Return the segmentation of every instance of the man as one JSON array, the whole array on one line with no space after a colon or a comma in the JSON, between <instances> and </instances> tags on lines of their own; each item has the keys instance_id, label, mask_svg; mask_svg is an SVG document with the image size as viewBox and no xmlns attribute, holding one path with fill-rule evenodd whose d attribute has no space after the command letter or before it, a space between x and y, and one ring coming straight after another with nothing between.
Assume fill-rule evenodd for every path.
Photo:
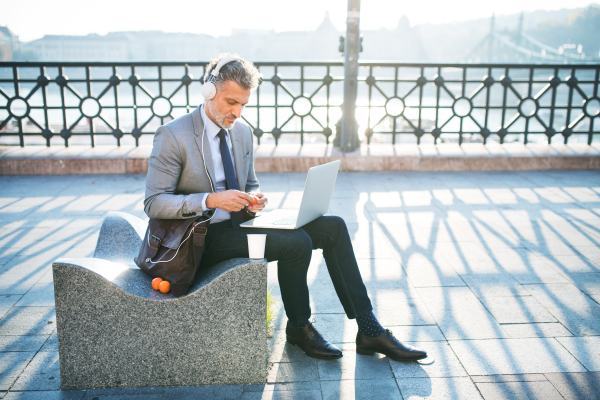
<instances>
[{"instance_id":1,"label":"man","mask_svg":"<svg viewBox=\"0 0 600 400\"><path fill-rule=\"evenodd\" d=\"M247 230L239 227L246 214L263 210L269 199L260 192L253 164L253 137L248 126L237 121L253 90L258 86L259 72L252 64L239 58L223 64L215 77L211 73L220 60L213 60L206 69L205 82L212 81L216 88L216 94L209 94L204 104L191 113L176 119L156 130L146 183L145 212L150 218L169 219L189 218L200 214L213 215L205 241L205 250L200 268L206 267L231 258L248 257ZM360 354L382 353L395 360L417 360L427 357L424 351L400 343L391 333L380 325L373 313L373 309L359 271L346 225L340 217L323 216L297 230L255 229L251 233L267 233L265 256L268 261L278 261L278 276L283 304L288 320L286 329L287 341L300 347L309 356L322 359L334 359L342 357L341 350L324 339L309 320L311 314L307 281L307 273L313 249L321 248L336 292L348 317L357 321L359 331L356 340L356 351ZM251 192L259 199L258 204L252 205L253 199L247 192Z\"/></svg>"}]
</instances>

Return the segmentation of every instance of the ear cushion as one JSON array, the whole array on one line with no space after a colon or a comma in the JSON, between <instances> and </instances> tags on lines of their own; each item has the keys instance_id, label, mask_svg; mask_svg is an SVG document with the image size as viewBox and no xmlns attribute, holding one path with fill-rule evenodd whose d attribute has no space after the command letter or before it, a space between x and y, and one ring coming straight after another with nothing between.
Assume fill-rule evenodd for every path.
<instances>
[{"instance_id":1,"label":"ear cushion","mask_svg":"<svg viewBox=\"0 0 600 400\"><path fill-rule=\"evenodd\" d=\"M216 85L212 82L205 82L203 86L202 85L201 93L205 99L209 100L213 99L216 95L217 90Z\"/></svg>"}]
</instances>

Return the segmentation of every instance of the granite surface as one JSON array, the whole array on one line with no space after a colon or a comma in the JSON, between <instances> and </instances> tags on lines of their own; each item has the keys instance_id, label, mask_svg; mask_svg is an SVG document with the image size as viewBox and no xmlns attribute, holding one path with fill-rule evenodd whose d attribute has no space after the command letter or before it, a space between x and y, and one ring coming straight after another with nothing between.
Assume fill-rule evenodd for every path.
<instances>
[{"instance_id":1,"label":"granite surface","mask_svg":"<svg viewBox=\"0 0 600 400\"><path fill-rule=\"evenodd\" d=\"M265 382L267 353L266 330L266 261L243 259L232 259L200 271L187 295L176 298L171 293L163 294L151 288L151 277L137 268L100 258L62 258L53 263L53 270L60 365L61 389L66 389L259 383ZM109 257L107 252L116 241L124 240L132 246L121 246L115 259L130 254L137 232L131 225L127 230L127 222L138 218L130 216L126 218L118 213L110 213L102 227L95 255ZM110 234L110 241L102 236Z\"/></svg>"},{"instance_id":2,"label":"granite surface","mask_svg":"<svg viewBox=\"0 0 600 400\"><path fill-rule=\"evenodd\" d=\"M101 227L93 258L108 260L133 266L135 266L134 259L138 254L146 231L147 223L139 218L127 213L111 211L107 214Z\"/></svg>"},{"instance_id":3,"label":"granite surface","mask_svg":"<svg viewBox=\"0 0 600 400\"><path fill-rule=\"evenodd\" d=\"M158 294L150 287L151 278L139 270L123 266L106 260L90 259L60 259L53 263L62 389L78 389L91 388L255 383L264 382L266 375L266 263L240 259L233 259L217 265L211 273L202 274L186 296L176 298L169 294Z\"/></svg>"}]
</instances>

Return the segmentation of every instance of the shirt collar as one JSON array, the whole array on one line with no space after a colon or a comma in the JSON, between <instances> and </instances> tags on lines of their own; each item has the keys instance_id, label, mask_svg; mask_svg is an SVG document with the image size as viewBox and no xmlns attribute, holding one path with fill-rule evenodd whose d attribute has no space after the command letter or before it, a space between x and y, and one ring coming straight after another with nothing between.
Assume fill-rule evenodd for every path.
<instances>
[{"instance_id":1,"label":"shirt collar","mask_svg":"<svg viewBox=\"0 0 600 400\"><path fill-rule=\"evenodd\" d=\"M205 109L205 104L203 104L201 108L201 113L206 133L210 138L215 139L218 134L222 128L221 128L212 121L207 115ZM228 130L225 131L228 132Z\"/></svg>"}]
</instances>

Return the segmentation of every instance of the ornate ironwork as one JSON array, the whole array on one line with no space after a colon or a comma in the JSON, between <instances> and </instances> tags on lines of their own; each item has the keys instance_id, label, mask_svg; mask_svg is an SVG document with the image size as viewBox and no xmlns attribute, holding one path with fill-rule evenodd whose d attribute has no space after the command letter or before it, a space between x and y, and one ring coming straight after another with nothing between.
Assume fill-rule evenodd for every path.
<instances>
[{"instance_id":1,"label":"ornate ironwork","mask_svg":"<svg viewBox=\"0 0 600 400\"><path fill-rule=\"evenodd\" d=\"M501 144L509 137L527 144L532 135L543 135L550 144L554 135L561 134L566 144L569 137L576 133L586 135L588 144L592 143L594 134L600 134L600 125L597 120L600 115L600 102L598 90L600 71L600 65L445 64L414 64L360 63L369 75L363 79L368 87L368 128L364 131L368 141L375 134L390 133L394 144L398 135L415 135L418 144L424 135L431 134L436 144L440 138L455 137L460 145L467 139L481 140L484 144L494 135ZM374 118L373 111L379 109L378 116Z\"/></svg>"},{"instance_id":2,"label":"ornate ironwork","mask_svg":"<svg viewBox=\"0 0 600 400\"><path fill-rule=\"evenodd\" d=\"M542 139L551 142L559 134L565 144L573 135L584 135L588 144L600 133L599 65L454 64L421 64L378 62L360 62L358 83L357 119L367 143L374 141L397 143L401 141L455 141L461 144L467 141L520 141L525 143ZM28 144L30 137L43 137L48 146L59 138L66 145L75 138L87 137L93 146L98 137L112 137L118 146L125 137L138 145L143 135L152 135L158 126L197 107L202 101L200 90L205 63L49 63L0 62L0 136L17 137L21 146ZM257 62L263 78L242 116L252 129L258 143L270 134L277 143L285 135L297 134L302 145L306 139L329 142L341 117L343 78L343 62Z\"/></svg>"}]
</instances>

